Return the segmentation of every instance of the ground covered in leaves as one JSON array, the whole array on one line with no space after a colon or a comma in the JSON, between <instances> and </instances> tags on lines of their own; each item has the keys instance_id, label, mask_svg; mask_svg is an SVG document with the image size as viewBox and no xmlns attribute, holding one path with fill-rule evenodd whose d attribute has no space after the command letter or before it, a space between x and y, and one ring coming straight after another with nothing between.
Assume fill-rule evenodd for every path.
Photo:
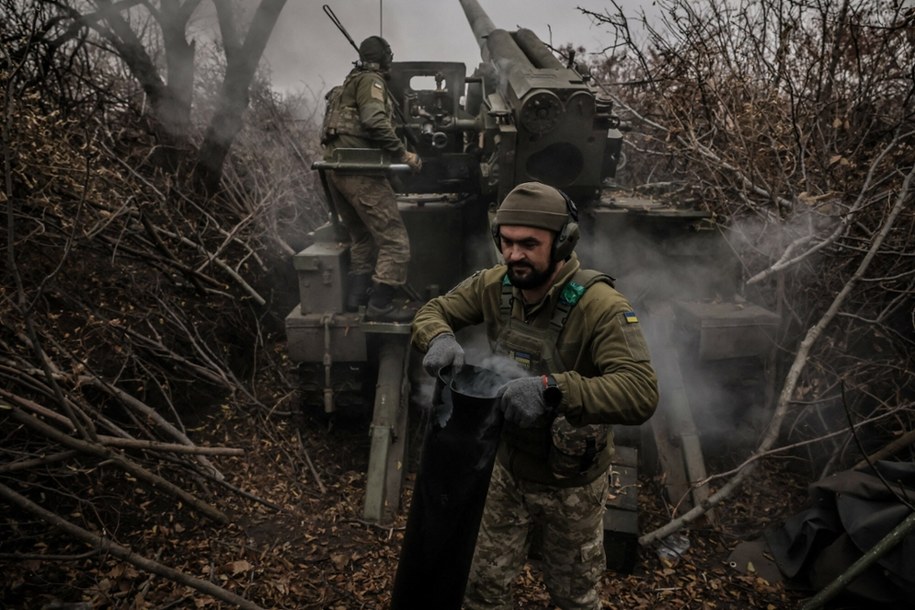
<instances>
[{"instance_id":1,"label":"ground covered in leaves","mask_svg":"<svg viewBox=\"0 0 915 610\"><path fill-rule=\"evenodd\" d=\"M757 486L740 497L722 515L716 530L704 523L688 532L690 547L677 564L662 561L652 549L641 549L636 567L630 576L608 572L604 578L603 600L606 607L616 609L687 608L794 608L801 596L788 591L779 583L771 583L740 566L730 565L728 560L731 550L741 539L755 536L769 523L790 513L791 507L804 498L803 485L795 485L792 476L775 465L760 470ZM340 473L339 482L327 489L337 497L329 513L321 512L332 522L319 530L333 532L329 538L343 542L334 552L316 542L305 554L324 548L325 560L319 565L313 565L311 584L322 597L315 607L338 608L386 608L404 525L403 512L392 529L372 527L360 520L365 461L369 446L364 431L357 428L346 442L323 447L320 460L324 465ZM642 530L659 526L667 521L667 506L662 499L660 481L645 475L641 482L640 501ZM517 581L516 608L552 609L535 563L529 563ZM332 465L347 462L343 455L349 455L355 470L340 472Z\"/></svg>"},{"instance_id":2,"label":"ground covered in leaves","mask_svg":"<svg viewBox=\"0 0 915 610\"><path fill-rule=\"evenodd\" d=\"M233 484L251 496L210 489L233 519L232 526L217 527L159 496L152 497L122 475L90 505L92 509L132 516L110 535L142 555L235 592L265 608L355 609L388 607L407 512L402 510L392 526L382 527L361 519L369 444L367 415L327 419L319 410L292 396L279 396L272 411L237 412L227 405L200 415L193 431L208 443L244 448L244 456L214 458ZM803 502L805 493L801 480L775 461L759 469L753 483L716 513L716 527L705 521L685 532L690 546L676 564L661 560L653 549L642 549L632 575L606 573L602 596L607 609L692 608L795 608L804 595L757 574L752 565L740 566L729 562L730 551L742 540L757 536L766 526L787 516ZM227 606L192 589L139 570L114 558L96 555L78 542L24 536L15 550L4 544L3 608L60 608L59 602L84 602L83 608L214 608ZM658 479L643 473L640 484L640 525L645 532L668 521L668 511ZM535 563L527 564L517 583L517 608L551 609ZM412 476L408 476L405 502L409 503ZM125 503L144 508L130 511ZM20 560L9 562L12 550ZM46 548L55 549L49 561ZM146 516L135 522L136 513Z\"/></svg>"},{"instance_id":3,"label":"ground covered in leaves","mask_svg":"<svg viewBox=\"0 0 915 610\"><path fill-rule=\"evenodd\" d=\"M220 458L219 465L235 485L259 500L232 495L234 525L217 529L160 500L149 504L145 523L125 523L116 537L139 553L197 577L207 579L268 608L354 609L388 607L407 512L403 511L389 528L363 521L362 505L369 446L367 422L358 417L329 421L313 408L288 401L289 411L252 415L225 408L203 416L196 429L216 443L246 449L243 457ZM799 597L780 584L729 564L728 555L739 540L757 535L767 524L783 516L804 493L784 470L773 464L761 469L753 488L719 512L718 528L705 523L686 532L691 545L677 564L664 562L650 549L642 549L632 575L608 573L604 580L604 603L609 608L794 608ZM60 561L38 561L42 542L34 540L32 557L15 564L4 562L4 598L10 602L6 607L54 607L53 602L81 600L93 608L189 608L226 607L213 599L159 577L153 577L114 559L99 561L77 542L63 547L72 551ZM666 505L661 500L658 481L647 475L640 481L641 523L645 530L666 523ZM551 608L535 563L530 563L518 580L518 608ZM134 501L144 502L142 488L135 488ZM404 501L409 502L409 477ZM112 500L120 493L113 487Z\"/></svg>"}]
</instances>

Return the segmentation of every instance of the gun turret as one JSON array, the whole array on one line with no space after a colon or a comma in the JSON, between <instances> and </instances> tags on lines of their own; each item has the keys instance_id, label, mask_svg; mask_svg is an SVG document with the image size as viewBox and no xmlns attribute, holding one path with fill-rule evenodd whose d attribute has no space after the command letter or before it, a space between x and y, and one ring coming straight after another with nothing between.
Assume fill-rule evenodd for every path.
<instances>
[{"instance_id":1,"label":"gun turret","mask_svg":"<svg viewBox=\"0 0 915 610\"><path fill-rule=\"evenodd\" d=\"M501 200L515 184L528 180L538 180L561 188L578 201L585 202L598 198L602 181L615 173L614 141L608 142L608 133L618 125L618 120L611 115L612 105L609 101L598 98L579 73L563 65L531 30L523 28L513 32L497 28L476 0L459 0L480 48L483 61L477 73L482 80L482 109L485 142L483 175L498 192L497 199Z\"/></svg>"}]
</instances>

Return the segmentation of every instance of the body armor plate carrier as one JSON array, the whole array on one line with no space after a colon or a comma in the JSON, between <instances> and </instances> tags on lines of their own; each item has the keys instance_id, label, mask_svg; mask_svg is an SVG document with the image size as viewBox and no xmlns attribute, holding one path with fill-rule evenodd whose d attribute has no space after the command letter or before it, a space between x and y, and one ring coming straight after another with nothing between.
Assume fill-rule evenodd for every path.
<instances>
[{"instance_id":1,"label":"body armor plate carrier","mask_svg":"<svg viewBox=\"0 0 915 610\"><path fill-rule=\"evenodd\" d=\"M362 138L368 138L369 134L363 127L359 115L358 108L354 105L345 105L344 100L347 98L354 101L356 97L352 91L347 92L347 87L352 88L354 79L364 74L364 72L355 71L348 74L343 84L332 88L325 96L325 113L322 125L322 132L321 143L325 145L339 135L349 135Z\"/></svg>"},{"instance_id":2,"label":"body armor plate carrier","mask_svg":"<svg viewBox=\"0 0 915 610\"><path fill-rule=\"evenodd\" d=\"M572 310L590 286L597 282L604 282L613 286L613 280L610 276L591 270L579 270L563 288L550 317L548 325L527 324L511 315L515 303L511 284L507 275L503 278L500 314L506 323L493 345L494 352L509 357L534 374L547 374L567 371L559 353L558 344L562 330ZM575 477L585 473L609 442L610 424L589 424L575 427L565 416L561 415L527 430L506 423L505 440L518 451L544 456L557 480Z\"/></svg>"}]
</instances>

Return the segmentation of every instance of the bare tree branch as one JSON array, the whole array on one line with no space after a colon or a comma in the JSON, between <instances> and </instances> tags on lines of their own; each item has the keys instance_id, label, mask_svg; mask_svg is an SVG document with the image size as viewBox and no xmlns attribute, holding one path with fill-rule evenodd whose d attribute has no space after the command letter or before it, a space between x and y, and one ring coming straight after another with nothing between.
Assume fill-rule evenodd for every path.
<instances>
[{"instance_id":1,"label":"bare tree branch","mask_svg":"<svg viewBox=\"0 0 915 610\"><path fill-rule=\"evenodd\" d=\"M78 526L43 508L0 483L0 496L9 504L14 505L40 518L48 523L74 537L95 547L99 552L108 553L139 568L188 586L205 594L247 610L262 610L261 607L246 599L209 582L201 580L142 556L108 538L96 535Z\"/></svg>"},{"instance_id":2,"label":"bare tree branch","mask_svg":"<svg viewBox=\"0 0 915 610\"><path fill-rule=\"evenodd\" d=\"M883 221L881 228L855 272L835 297L827 310L814 326L809 329L800 345L783 386L773 415L766 431L751 458L762 455L772 447L778 438L786 414L801 374L809 363L808 356L816 342L836 316L855 286L865 274L879 249L892 228L897 217L913 198L912 183L915 178L915 165L906 176L893 206ZM695 520L728 497L754 470L756 462L750 462L704 502L663 526L640 536L639 541L640 545L647 545L663 538Z\"/></svg>"}]
</instances>

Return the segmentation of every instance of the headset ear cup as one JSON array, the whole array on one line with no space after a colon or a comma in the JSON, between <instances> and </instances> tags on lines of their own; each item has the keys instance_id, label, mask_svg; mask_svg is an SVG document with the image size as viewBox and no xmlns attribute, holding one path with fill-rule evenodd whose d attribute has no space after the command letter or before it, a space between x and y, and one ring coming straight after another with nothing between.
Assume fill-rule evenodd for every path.
<instances>
[{"instance_id":1,"label":"headset ear cup","mask_svg":"<svg viewBox=\"0 0 915 610\"><path fill-rule=\"evenodd\" d=\"M578 223L578 211L577 207L568 195L563 191L557 189L562 195L565 202L568 219L559 232L556 237L552 253L553 261L559 261L567 259L573 251L576 245L580 235Z\"/></svg>"},{"instance_id":2,"label":"headset ear cup","mask_svg":"<svg viewBox=\"0 0 915 610\"><path fill-rule=\"evenodd\" d=\"M557 234L553 250L553 261L559 261L564 260L571 255L578 241L580 234L578 223L570 220L563 227L561 231Z\"/></svg>"}]
</instances>

